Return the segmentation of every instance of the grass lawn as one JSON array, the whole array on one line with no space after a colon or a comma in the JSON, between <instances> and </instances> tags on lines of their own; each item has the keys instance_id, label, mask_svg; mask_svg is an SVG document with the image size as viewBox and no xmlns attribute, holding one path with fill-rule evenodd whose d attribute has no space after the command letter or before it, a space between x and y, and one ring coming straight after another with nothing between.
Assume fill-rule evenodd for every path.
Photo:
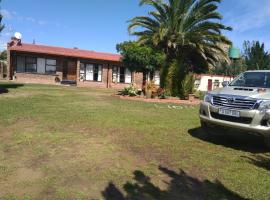
<instances>
[{"instance_id":1,"label":"grass lawn","mask_svg":"<svg viewBox=\"0 0 270 200\"><path fill-rule=\"evenodd\" d=\"M112 90L36 85L19 85L4 83L0 83L0 137L0 199L94 199L117 200L148 200L209 199L245 199L266 200L270 198L270 155L259 139L239 140L228 138L210 138L199 128L198 107L176 107L172 105L126 101L111 96Z\"/></svg>"}]
</instances>

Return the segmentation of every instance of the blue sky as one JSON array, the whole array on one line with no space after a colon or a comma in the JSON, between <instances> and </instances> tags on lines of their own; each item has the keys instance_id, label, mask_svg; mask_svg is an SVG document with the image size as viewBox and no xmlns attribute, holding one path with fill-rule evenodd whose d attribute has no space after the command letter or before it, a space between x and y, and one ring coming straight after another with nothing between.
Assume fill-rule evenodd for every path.
<instances>
[{"instance_id":1,"label":"blue sky","mask_svg":"<svg viewBox=\"0 0 270 200\"><path fill-rule=\"evenodd\" d=\"M135 16L147 14L147 8L138 6L139 0L78 0L76 1L70 0L2 0L1 8L6 28L2 33L0 37L0 48L2 48L12 35L17 31L22 33L24 42L32 43L34 39L37 44L43 44L67 47L76 47L84 49L107 52L116 52L115 45L120 42L134 38L127 33L127 20ZM224 17L223 23L233 27L234 31L225 33L234 43L237 47L242 48L243 40L259 40L265 43L268 51L270 48L270 0L224 0L219 8Z\"/></svg>"}]
</instances>

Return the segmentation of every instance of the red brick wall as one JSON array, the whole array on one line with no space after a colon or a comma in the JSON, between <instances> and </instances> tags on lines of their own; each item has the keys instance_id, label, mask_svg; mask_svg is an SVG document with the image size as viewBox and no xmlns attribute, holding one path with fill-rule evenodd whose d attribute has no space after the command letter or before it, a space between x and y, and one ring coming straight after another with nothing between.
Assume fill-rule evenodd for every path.
<instances>
[{"instance_id":1,"label":"red brick wall","mask_svg":"<svg viewBox=\"0 0 270 200\"><path fill-rule=\"evenodd\" d=\"M135 72L137 73L134 73L133 77L133 81L135 85L139 88L142 88L143 84L143 73L139 72L141 73Z\"/></svg>"},{"instance_id":2,"label":"red brick wall","mask_svg":"<svg viewBox=\"0 0 270 200\"><path fill-rule=\"evenodd\" d=\"M46 75L38 74L22 73L16 73L15 76L17 78L13 79L18 82L27 83L32 83L49 84L58 84L55 80L58 75Z\"/></svg>"},{"instance_id":3,"label":"red brick wall","mask_svg":"<svg viewBox=\"0 0 270 200\"><path fill-rule=\"evenodd\" d=\"M121 66L122 64L118 62L113 62L97 60L93 60L83 61L84 62L95 63L103 65L102 82L81 81L79 75L80 59L57 56L46 55L30 53L25 52L21 55L28 55L38 57L53 57L57 59L57 70L56 75L30 74L32 73L18 73L14 74L16 78L15 81L26 83L30 83L53 84L59 84L54 80L57 76L61 82L63 76L63 65L64 61L72 61L73 63L72 67L74 68L74 73L76 73L73 78L77 81L77 87L86 87L107 88L122 89L125 87L129 86L129 84L119 83L112 83L112 66ZM133 73L132 76L133 83L135 83L138 88L142 88L143 78L143 73ZM13 75L15 65L13 61L14 56L16 55L15 52L12 52L9 62L10 74Z\"/></svg>"}]
</instances>

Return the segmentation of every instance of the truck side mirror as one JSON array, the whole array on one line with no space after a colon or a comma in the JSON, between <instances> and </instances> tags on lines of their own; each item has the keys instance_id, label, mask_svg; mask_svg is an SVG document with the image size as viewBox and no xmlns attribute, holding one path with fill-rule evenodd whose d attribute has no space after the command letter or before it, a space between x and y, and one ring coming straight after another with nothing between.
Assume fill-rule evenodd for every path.
<instances>
[{"instance_id":1,"label":"truck side mirror","mask_svg":"<svg viewBox=\"0 0 270 200\"><path fill-rule=\"evenodd\" d=\"M223 83L222 81L222 86L225 87L227 87L229 85L229 81L224 81Z\"/></svg>"}]
</instances>

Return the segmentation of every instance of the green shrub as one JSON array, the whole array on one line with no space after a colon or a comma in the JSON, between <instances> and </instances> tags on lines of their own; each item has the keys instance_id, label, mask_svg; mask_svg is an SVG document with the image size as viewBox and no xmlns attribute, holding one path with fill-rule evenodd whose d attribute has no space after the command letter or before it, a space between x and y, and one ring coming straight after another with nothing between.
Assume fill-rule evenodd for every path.
<instances>
[{"instance_id":1,"label":"green shrub","mask_svg":"<svg viewBox=\"0 0 270 200\"><path fill-rule=\"evenodd\" d=\"M165 99L166 98L165 91L166 93L165 89L161 88L160 87L157 91L158 98L161 99Z\"/></svg>"},{"instance_id":2,"label":"green shrub","mask_svg":"<svg viewBox=\"0 0 270 200\"><path fill-rule=\"evenodd\" d=\"M131 84L127 87L125 87L121 92L120 90L120 95L129 96L137 96L139 92L139 90L132 84Z\"/></svg>"},{"instance_id":3,"label":"green shrub","mask_svg":"<svg viewBox=\"0 0 270 200\"><path fill-rule=\"evenodd\" d=\"M194 75L192 73L188 73L190 74L187 74L181 83L181 95L180 93L181 98L187 98L190 93L191 95L194 91L194 84L195 80L194 79Z\"/></svg>"},{"instance_id":4,"label":"green shrub","mask_svg":"<svg viewBox=\"0 0 270 200\"><path fill-rule=\"evenodd\" d=\"M195 93L195 97L201 100L203 100L206 93L207 92L200 91L196 91Z\"/></svg>"}]
</instances>

